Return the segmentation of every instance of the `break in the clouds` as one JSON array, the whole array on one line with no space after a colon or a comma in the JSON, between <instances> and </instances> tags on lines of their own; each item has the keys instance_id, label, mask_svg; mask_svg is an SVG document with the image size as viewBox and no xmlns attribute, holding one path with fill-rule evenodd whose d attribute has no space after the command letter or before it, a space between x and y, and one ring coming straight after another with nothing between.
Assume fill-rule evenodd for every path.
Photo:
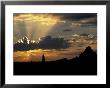
<instances>
[{"instance_id":1,"label":"break in the clouds","mask_svg":"<svg viewBox=\"0 0 110 88\"><path fill-rule=\"evenodd\" d=\"M45 53L45 56L48 58L45 60L49 61L59 59L66 57L66 58L70 58L74 57L82 52L85 48L85 47L89 46L93 47L91 48L96 51L97 49L96 44L97 46L97 14L95 13L14 13L13 17L14 17L13 21L14 23L13 36L14 36L13 40L14 44L19 43L17 44L23 45L24 42L22 38L25 36L27 38L28 38L26 42L25 40L26 45L30 47L34 47L35 45L35 48L28 49L27 51L20 51L14 52L14 60L17 61L28 61L32 60L35 61L39 61L42 55L42 53Z\"/></svg>"},{"instance_id":2,"label":"break in the clouds","mask_svg":"<svg viewBox=\"0 0 110 88\"><path fill-rule=\"evenodd\" d=\"M58 36L65 36L65 33L61 31L66 30L71 30L76 33L80 33L81 31L90 32L92 28L93 29L92 32L95 30L96 30L97 20L97 14L95 13L46 13L42 14L37 13L31 14L33 13L26 13L28 14L24 13L25 14L21 13L20 14L18 13L14 13L14 42L18 41L16 40L18 39L24 37L22 36L27 36L28 38L33 39L37 41L39 39L37 38L43 37L47 35Z\"/></svg>"}]
</instances>

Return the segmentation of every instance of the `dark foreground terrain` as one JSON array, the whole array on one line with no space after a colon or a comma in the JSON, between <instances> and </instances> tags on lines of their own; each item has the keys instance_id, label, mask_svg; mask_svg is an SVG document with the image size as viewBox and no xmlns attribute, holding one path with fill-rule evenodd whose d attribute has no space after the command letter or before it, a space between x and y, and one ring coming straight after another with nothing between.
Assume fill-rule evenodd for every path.
<instances>
[{"instance_id":1,"label":"dark foreground terrain","mask_svg":"<svg viewBox=\"0 0 110 88\"><path fill-rule=\"evenodd\" d=\"M79 57L73 58L71 60L67 60L66 58L55 61L47 62L45 62L45 60L41 62L14 62L14 75L97 75L97 56L96 52L95 52L90 48L92 47L87 47L84 52L79 55Z\"/></svg>"}]
</instances>

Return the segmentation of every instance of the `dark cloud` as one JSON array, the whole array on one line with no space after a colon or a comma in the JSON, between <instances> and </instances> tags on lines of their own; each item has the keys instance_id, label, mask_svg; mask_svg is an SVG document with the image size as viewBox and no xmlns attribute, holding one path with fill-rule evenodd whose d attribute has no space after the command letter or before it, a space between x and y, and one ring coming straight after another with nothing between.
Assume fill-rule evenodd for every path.
<instances>
[{"instance_id":1,"label":"dark cloud","mask_svg":"<svg viewBox=\"0 0 110 88\"><path fill-rule=\"evenodd\" d=\"M62 17L63 19L67 19L72 20L72 19L76 20L85 19L83 18L88 18L97 17L97 13L56 13L52 15L57 15Z\"/></svg>"},{"instance_id":2,"label":"dark cloud","mask_svg":"<svg viewBox=\"0 0 110 88\"><path fill-rule=\"evenodd\" d=\"M47 13L45 14L49 14L57 16L61 16L63 20L64 19L73 19L77 20L86 18L97 17L97 13ZM31 14L29 13L15 13L12 15L17 16L18 16L22 14ZM42 14L40 13L31 13L36 15L37 14ZM46 13L41 13L44 14Z\"/></svg>"},{"instance_id":3,"label":"dark cloud","mask_svg":"<svg viewBox=\"0 0 110 88\"><path fill-rule=\"evenodd\" d=\"M59 49L57 50L62 49L64 49L70 47L70 44L65 40L63 39L65 38L53 38L50 36L46 36L45 38L41 39L42 40L38 42L40 43L29 43L28 45L27 38L26 37L22 39L20 39L24 42L14 44L14 51L23 51L37 49Z\"/></svg>"},{"instance_id":4,"label":"dark cloud","mask_svg":"<svg viewBox=\"0 0 110 88\"><path fill-rule=\"evenodd\" d=\"M92 18L86 18L79 21L83 24L97 24L97 18L95 17L90 17Z\"/></svg>"},{"instance_id":5,"label":"dark cloud","mask_svg":"<svg viewBox=\"0 0 110 88\"><path fill-rule=\"evenodd\" d=\"M72 29L64 29L63 32L67 32L72 31Z\"/></svg>"},{"instance_id":6,"label":"dark cloud","mask_svg":"<svg viewBox=\"0 0 110 88\"><path fill-rule=\"evenodd\" d=\"M94 26L95 25L96 27L97 23L97 13L54 13L56 14L52 14L55 15L60 16L62 20L64 20L74 22L80 24L82 25L80 26L90 26L90 27ZM93 26L91 26L91 25L92 25Z\"/></svg>"},{"instance_id":7,"label":"dark cloud","mask_svg":"<svg viewBox=\"0 0 110 88\"><path fill-rule=\"evenodd\" d=\"M73 21L72 20L73 24L75 24L73 23L78 24L82 27L91 27L89 28L93 27L91 28L95 27L96 29L97 23L97 18L95 17L89 17L91 18L86 18L80 19Z\"/></svg>"},{"instance_id":8,"label":"dark cloud","mask_svg":"<svg viewBox=\"0 0 110 88\"><path fill-rule=\"evenodd\" d=\"M63 39L65 38L53 38L50 36L48 36L46 37L39 42L37 46L39 47L37 48L46 49L61 49L68 48L70 46L68 42L65 40Z\"/></svg>"}]
</instances>

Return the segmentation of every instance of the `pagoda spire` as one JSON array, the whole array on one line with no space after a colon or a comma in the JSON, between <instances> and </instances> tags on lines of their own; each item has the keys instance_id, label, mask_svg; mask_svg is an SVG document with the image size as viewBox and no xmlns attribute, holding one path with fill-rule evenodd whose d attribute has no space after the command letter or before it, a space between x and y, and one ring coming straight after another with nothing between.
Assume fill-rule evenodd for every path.
<instances>
[{"instance_id":1,"label":"pagoda spire","mask_svg":"<svg viewBox=\"0 0 110 88\"><path fill-rule=\"evenodd\" d=\"M42 62L45 63L45 55L43 53L42 58Z\"/></svg>"}]
</instances>

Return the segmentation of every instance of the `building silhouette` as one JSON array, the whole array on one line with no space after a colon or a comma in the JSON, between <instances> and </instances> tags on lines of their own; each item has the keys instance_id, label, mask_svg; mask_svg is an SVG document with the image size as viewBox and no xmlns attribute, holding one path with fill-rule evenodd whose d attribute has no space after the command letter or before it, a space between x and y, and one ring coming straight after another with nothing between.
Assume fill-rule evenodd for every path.
<instances>
[{"instance_id":1,"label":"building silhouette","mask_svg":"<svg viewBox=\"0 0 110 88\"><path fill-rule=\"evenodd\" d=\"M39 62L35 62L33 61L32 63L28 62L14 62L14 75L97 75L97 53L93 50L92 49L89 45L80 55L74 58L74 57L70 59L64 58L58 59L60 60L52 61L47 61L45 60L46 58L44 54L44 52L41 56L41 60L43 61Z\"/></svg>"},{"instance_id":2,"label":"building silhouette","mask_svg":"<svg viewBox=\"0 0 110 88\"><path fill-rule=\"evenodd\" d=\"M45 63L45 57L43 53L42 58L42 63Z\"/></svg>"}]
</instances>

